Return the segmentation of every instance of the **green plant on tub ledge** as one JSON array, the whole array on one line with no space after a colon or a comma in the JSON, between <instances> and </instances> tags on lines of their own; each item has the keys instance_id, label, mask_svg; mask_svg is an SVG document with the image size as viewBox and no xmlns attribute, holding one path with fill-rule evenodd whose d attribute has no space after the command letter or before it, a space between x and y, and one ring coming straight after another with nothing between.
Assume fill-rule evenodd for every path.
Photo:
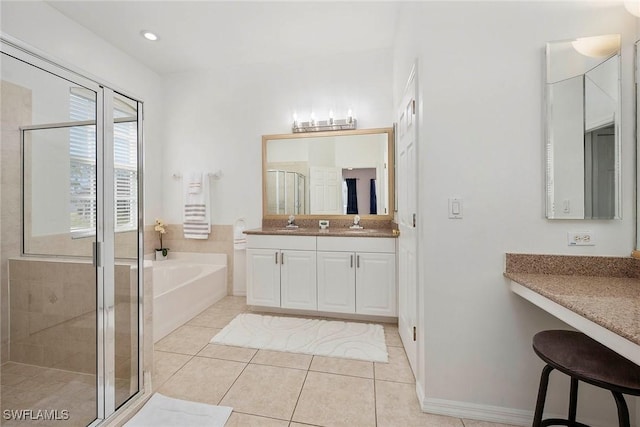
<instances>
[{"instance_id":1,"label":"green plant on tub ledge","mask_svg":"<svg viewBox=\"0 0 640 427\"><path fill-rule=\"evenodd\" d=\"M156 219L155 224L154 230L159 233L160 248L156 248L155 258L157 261L166 260L168 256L169 247L164 249L162 239L164 234L166 234L166 226L161 219Z\"/></svg>"}]
</instances>

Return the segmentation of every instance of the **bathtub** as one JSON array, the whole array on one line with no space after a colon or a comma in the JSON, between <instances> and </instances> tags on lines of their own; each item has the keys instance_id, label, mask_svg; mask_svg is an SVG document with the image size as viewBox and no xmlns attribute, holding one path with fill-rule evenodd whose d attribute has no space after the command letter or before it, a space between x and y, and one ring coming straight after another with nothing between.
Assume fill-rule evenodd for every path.
<instances>
[{"instance_id":1,"label":"bathtub","mask_svg":"<svg viewBox=\"0 0 640 427\"><path fill-rule=\"evenodd\" d=\"M223 254L211 254L170 252L169 259L162 261L153 261L153 334L155 343L177 328L190 320L209 306L227 295L227 256Z\"/></svg>"}]
</instances>

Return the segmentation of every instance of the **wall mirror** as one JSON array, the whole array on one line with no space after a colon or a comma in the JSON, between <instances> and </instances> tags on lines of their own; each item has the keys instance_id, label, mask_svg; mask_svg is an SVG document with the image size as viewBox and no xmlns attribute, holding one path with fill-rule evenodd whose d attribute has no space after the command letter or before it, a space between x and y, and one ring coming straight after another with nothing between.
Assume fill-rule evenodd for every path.
<instances>
[{"instance_id":1,"label":"wall mirror","mask_svg":"<svg viewBox=\"0 0 640 427\"><path fill-rule=\"evenodd\" d=\"M546 46L546 216L549 219L621 219L620 152L620 35L615 34L570 40L549 42Z\"/></svg>"},{"instance_id":2,"label":"wall mirror","mask_svg":"<svg viewBox=\"0 0 640 427\"><path fill-rule=\"evenodd\" d=\"M263 217L273 219L292 215L303 218L331 218L337 216L359 214L362 218L385 220L392 219L394 202L393 147L393 128L359 130L276 135L265 135L262 139L263 161Z\"/></svg>"}]
</instances>

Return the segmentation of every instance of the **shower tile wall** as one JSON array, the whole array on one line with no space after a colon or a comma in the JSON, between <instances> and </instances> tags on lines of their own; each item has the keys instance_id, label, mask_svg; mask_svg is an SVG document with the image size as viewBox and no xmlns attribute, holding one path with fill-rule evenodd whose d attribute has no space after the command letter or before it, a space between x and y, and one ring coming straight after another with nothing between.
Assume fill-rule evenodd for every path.
<instances>
[{"instance_id":1,"label":"shower tile wall","mask_svg":"<svg viewBox=\"0 0 640 427\"><path fill-rule=\"evenodd\" d=\"M10 285L10 357L11 361L47 367L53 367L87 373L95 373L96 331L96 299L95 270L92 264L72 263L13 259L9 261Z\"/></svg>"},{"instance_id":2,"label":"shower tile wall","mask_svg":"<svg viewBox=\"0 0 640 427\"><path fill-rule=\"evenodd\" d=\"M19 259L11 259L9 263L10 285L10 312L11 322L10 361L46 367L51 367L84 373L96 373L96 299L95 268L89 263ZM137 290L137 268L120 264L116 266L115 311L116 322L115 355L116 379L129 382L137 362L137 335L131 333L131 325L137 322L136 300Z\"/></svg>"},{"instance_id":3,"label":"shower tile wall","mask_svg":"<svg viewBox=\"0 0 640 427\"><path fill-rule=\"evenodd\" d=\"M21 226L20 213L21 209L20 186L20 141L19 126L32 123L32 97L31 90L5 81L0 81L0 114L1 120L0 149L0 156L2 164L0 171L0 215L2 219L0 226L0 342L0 362L5 363L9 358L8 342L9 338L9 304L8 259L20 255L20 234Z\"/></svg>"}]
</instances>

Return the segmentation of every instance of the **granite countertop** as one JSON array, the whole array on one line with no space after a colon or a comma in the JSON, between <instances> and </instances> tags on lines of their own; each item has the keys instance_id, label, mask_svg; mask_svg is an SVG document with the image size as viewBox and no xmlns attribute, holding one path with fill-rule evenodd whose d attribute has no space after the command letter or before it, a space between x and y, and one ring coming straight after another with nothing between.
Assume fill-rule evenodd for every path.
<instances>
[{"instance_id":1,"label":"granite countertop","mask_svg":"<svg viewBox=\"0 0 640 427\"><path fill-rule=\"evenodd\" d=\"M243 233L251 235L276 235L299 236L320 236L343 237L372 237L397 238L398 236L393 229L387 228L382 228L378 229L372 228L355 229L343 228L329 228L325 229L313 228L301 228L288 229L284 227L264 227L256 229L246 230Z\"/></svg>"},{"instance_id":2,"label":"granite countertop","mask_svg":"<svg viewBox=\"0 0 640 427\"><path fill-rule=\"evenodd\" d=\"M615 277L580 276L519 273L505 273L506 277L573 311L586 318L639 345L640 345L640 279Z\"/></svg>"},{"instance_id":3,"label":"granite countertop","mask_svg":"<svg viewBox=\"0 0 640 427\"><path fill-rule=\"evenodd\" d=\"M524 268L525 255L515 254L507 254L507 268L504 276L599 325L623 337L640 346L640 279L636 274L635 261L628 258L588 257L591 270L587 272L580 267L580 263L585 263L587 257L543 256L548 258L531 259L536 255L528 255L528 266ZM550 261L562 266L562 272L555 268L540 268L540 262L545 263ZM568 265L574 274L565 274Z\"/></svg>"}]
</instances>

